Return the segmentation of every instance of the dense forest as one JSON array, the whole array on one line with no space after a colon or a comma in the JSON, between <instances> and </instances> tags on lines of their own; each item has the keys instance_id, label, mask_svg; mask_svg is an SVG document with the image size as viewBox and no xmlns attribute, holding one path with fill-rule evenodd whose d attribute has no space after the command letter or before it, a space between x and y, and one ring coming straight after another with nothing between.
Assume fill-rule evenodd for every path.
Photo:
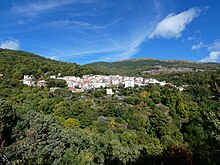
<instances>
[{"instance_id":1,"label":"dense forest","mask_svg":"<svg viewBox=\"0 0 220 165\"><path fill-rule=\"evenodd\" d=\"M85 74L104 74L108 73L104 70L99 68L100 67L88 66L82 66L77 64L64 62L60 62L42 57L34 54L22 51L16 51L12 50L0 49L0 62L1 66L0 69L0 73L5 75L8 78L18 79L22 79L24 74L25 75L32 75L38 79L42 78L46 78L51 75L56 75L60 73L64 76L73 75L77 76L81 76Z\"/></svg>"},{"instance_id":2,"label":"dense forest","mask_svg":"<svg viewBox=\"0 0 220 165\"><path fill-rule=\"evenodd\" d=\"M187 164L192 165L220 165L220 75L219 64L198 64L200 68L207 70L200 72L177 73L160 75L154 75L159 79L177 84L184 85L184 90L181 92L171 85L160 86L151 84L142 87L128 88L120 87L113 89L115 94L111 96L106 95L104 88L89 90L82 93L73 93L65 87L51 91L49 87L30 87L22 84L20 80L24 74L33 74L37 79L46 78L50 75L57 74L81 76L85 74L109 74L109 69L90 65L82 66L75 64L59 62L21 51L15 51L0 49L0 152L0 163L4 164L9 160L12 164L55 165L67 165L71 164L82 165L90 164L95 165L144 165L149 164L168 165L176 164L183 165ZM131 66L137 70L138 66ZM120 74L126 74L125 70Z\"/></svg>"}]
</instances>

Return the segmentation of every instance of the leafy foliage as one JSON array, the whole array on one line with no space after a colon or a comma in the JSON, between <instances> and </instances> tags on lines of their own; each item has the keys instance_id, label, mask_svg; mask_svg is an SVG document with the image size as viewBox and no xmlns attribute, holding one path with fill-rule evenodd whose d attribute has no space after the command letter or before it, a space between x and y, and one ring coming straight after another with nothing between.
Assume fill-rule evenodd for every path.
<instances>
[{"instance_id":1,"label":"leafy foliage","mask_svg":"<svg viewBox=\"0 0 220 165\"><path fill-rule=\"evenodd\" d=\"M0 78L0 143L1 147L0 152L5 154L10 161L14 164L40 164L45 165L54 164L91 164L120 165L124 164L131 165L158 164L220 164L219 154L220 144L220 113L219 109L220 105L219 94L219 71L197 72L188 73L183 76L180 74L160 75L162 79L168 79L177 84L187 85L182 92L178 91L175 87L169 85L163 86L149 84L147 86L131 88L116 88L112 97L105 94L105 89L90 90L83 93L72 93L65 88L61 88L54 91L50 91L49 86L43 87L29 87L22 84L19 79L24 74L34 74L37 78L44 77L61 72L64 75L68 75L73 74L77 75L92 71L91 66L81 66L74 64L57 62L24 52L4 50L0 49L1 63L0 72L5 75Z\"/></svg>"},{"instance_id":2,"label":"leafy foliage","mask_svg":"<svg viewBox=\"0 0 220 165\"><path fill-rule=\"evenodd\" d=\"M1 65L0 70L0 74L4 74L4 76L11 79L12 78L19 80L23 78L23 75L32 75L37 78L46 78L51 75L56 75L60 73L64 76L73 75L77 76L81 76L85 74L104 74L108 73L102 70L98 68L100 67L86 66L81 66L73 63L61 62L60 62L42 57L34 54L22 51L17 51L4 49L0 49L0 63Z\"/></svg>"}]
</instances>

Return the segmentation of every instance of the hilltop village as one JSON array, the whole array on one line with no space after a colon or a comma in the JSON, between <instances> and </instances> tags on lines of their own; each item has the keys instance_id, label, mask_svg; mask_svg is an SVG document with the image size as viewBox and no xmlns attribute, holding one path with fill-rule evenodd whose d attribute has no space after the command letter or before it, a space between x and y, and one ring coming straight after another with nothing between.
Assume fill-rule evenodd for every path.
<instances>
[{"instance_id":1,"label":"hilltop village","mask_svg":"<svg viewBox=\"0 0 220 165\"><path fill-rule=\"evenodd\" d=\"M73 92L83 92L86 90L99 88L103 87L104 88L115 88L121 86L125 88L131 87L132 88L136 86L144 86L148 84L158 84L162 86L168 84L173 86L177 86L171 84L164 81L162 81L162 82L152 78L148 79L141 77L132 77L116 75L108 75L110 76L104 75L85 75L81 77L83 78L72 76L66 76L62 77L60 73L57 76L53 75L49 77L49 80L63 80L65 81L68 88ZM45 86L47 81L45 80L41 80L37 81L37 79L32 75L24 75L23 82L23 84L25 84L29 86ZM106 90L107 94L112 94L111 89L107 89L109 90ZM177 87L177 88L181 91L183 90L183 87Z\"/></svg>"}]
</instances>

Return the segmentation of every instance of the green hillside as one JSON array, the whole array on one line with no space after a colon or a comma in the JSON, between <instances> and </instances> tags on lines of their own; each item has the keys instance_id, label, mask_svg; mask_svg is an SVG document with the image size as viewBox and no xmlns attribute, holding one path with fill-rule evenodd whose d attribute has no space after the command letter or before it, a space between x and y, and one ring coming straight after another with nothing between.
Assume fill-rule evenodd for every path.
<instances>
[{"instance_id":1,"label":"green hillside","mask_svg":"<svg viewBox=\"0 0 220 165\"><path fill-rule=\"evenodd\" d=\"M194 70L198 69L203 70L215 70L220 68L220 64L218 63L199 63L188 61L172 60L168 61L155 59L129 59L131 60L126 60L115 62L110 63L106 62L100 62L89 64L89 66L97 66L101 67L105 70L108 70L109 73L114 74L129 75L136 76L140 75L144 76L147 75L143 72L145 71L154 70L158 70L158 68L169 68L167 69L174 68L190 68Z\"/></svg>"},{"instance_id":2,"label":"green hillside","mask_svg":"<svg viewBox=\"0 0 220 165\"><path fill-rule=\"evenodd\" d=\"M71 75L80 76L86 74L100 74L100 73L104 74L107 73L101 70L97 67L89 66L81 66L77 64L64 62L61 62L49 59L30 53L22 51L17 51L4 49L0 49L0 73L9 78L20 79L26 74L30 75L34 75L37 78L50 76L48 75L58 75L56 74L60 73L63 75Z\"/></svg>"},{"instance_id":3,"label":"green hillside","mask_svg":"<svg viewBox=\"0 0 220 165\"><path fill-rule=\"evenodd\" d=\"M0 56L0 164L5 164L24 165L106 165L177 165L220 165L219 151L220 147L220 71L214 71L219 64L200 64L208 70L191 72L186 75L163 74L162 78L178 83L187 84L182 92L172 85L161 86L157 84L149 84L145 86L130 88L119 87L113 89L114 95L107 95L104 88L87 90L81 93L73 93L63 86L53 91L48 86L42 87L31 87L22 84L19 80L23 74L33 74L38 78L59 73L66 75L76 75L105 73L105 69L101 69L96 66L82 66L75 64L60 62L44 58L33 54L20 51L1 50ZM134 67L133 63L146 63L146 61L135 61L117 62L112 65L125 64L138 70L139 66ZM173 62L162 62L167 65ZM156 64L157 59L150 62Z\"/></svg>"}]
</instances>

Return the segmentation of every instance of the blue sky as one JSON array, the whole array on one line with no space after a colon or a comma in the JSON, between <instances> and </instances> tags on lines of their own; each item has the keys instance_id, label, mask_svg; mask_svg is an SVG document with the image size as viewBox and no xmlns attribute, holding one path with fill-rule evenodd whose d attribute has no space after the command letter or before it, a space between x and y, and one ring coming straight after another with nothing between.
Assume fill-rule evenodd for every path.
<instances>
[{"instance_id":1,"label":"blue sky","mask_svg":"<svg viewBox=\"0 0 220 165\"><path fill-rule=\"evenodd\" d=\"M186 2L186 0L30 0L0 0L0 47L4 48L29 51L46 57L62 61L74 62L82 64L100 61L106 61L110 62L124 59L135 58L151 58L168 59L189 60L203 62L220 62L220 14L219 10L220 6L220 1L212 0L195 0Z\"/></svg>"}]
</instances>

